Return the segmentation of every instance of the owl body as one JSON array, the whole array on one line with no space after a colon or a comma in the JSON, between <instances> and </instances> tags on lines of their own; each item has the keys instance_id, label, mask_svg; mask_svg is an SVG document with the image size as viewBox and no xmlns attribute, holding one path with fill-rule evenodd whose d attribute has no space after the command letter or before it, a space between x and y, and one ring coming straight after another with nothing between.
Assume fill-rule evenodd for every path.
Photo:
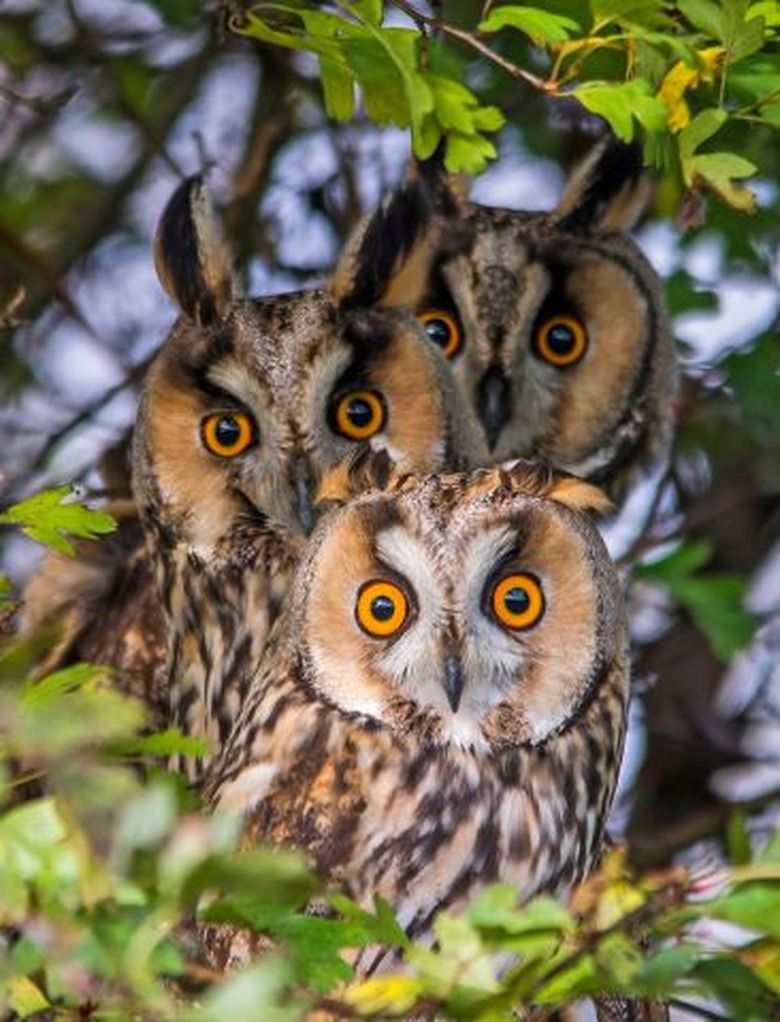
<instances>
[{"instance_id":1,"label":"owl body","mask_svg":"<svg viewBox=\"0 0 780 1022\"><path fill-rule=\"evenodd\" d=\"M461 408L449 368L409 312L387 307L387 295L408 272L424 272L440 250L462 244L460 223L449 233L451 216L424 176L406 181L360 226L324 288L257 300L234 295L229 247L199 177L187 180L174 193L161 218L154 248L159 279L181 313L146 377L134 436L133 493L135 501L106 547L79 561L79 572L66 571L60 561L50 561L31 590L30 623L55 618L63 633L48 670L82 657L109 664L121 672L115 684L147 701L154 727L174 724L218 749L241 703L248 675L257 662L317 513L317 492L323 480L356 452L381 452L405 471L456 468L484 461L485 450L477 420ZM209 755L187 763L189 775L196 780ZM114 620L122 623L120 635L108 628ZM100 609L85 617L84 606Z\"/></svg>"},{"instance_id":2,"label":"owl body","mask_svg":"<svg viewBox=\"0 0 780 1022\"><path fill-rule=\"evenodd\" d=\"M156 256L159 278L183 311L147 376L134 437L134 493L158 581L168 634L167 674L172 723L219 748L243 700L246 684L284 599L292 574L315 518L317 491L324 476L358 450L382 452L403 469L431 470L481 461L484 449L476 421L459 413L450 371L408 312L381 307L383 293L411 260L432 258L434 221L422 182L409 182L372 216L325 288L262 299L234 298L225 244L198 179L185 183L169 202L158 232ZM195 780L208 756L189 766Z\"/></svg>"},{"instance_id":3,"label":"owl body","mask_svg":"<svg viewBox=\"0 0 780 1022\"><path fill-rule=\"evenodd\" d=\"M598 147L584 168L571 180L557 208L549 213L532 213L461 203L461 217L473 243L469 249L436 262L427 281L416 280L403 299L420 314L430 336L448 355L464 399L480 418L494 464L511 457L540 457L601 485L618 504L638 476L664 456L671 441L672 404L676 391L676 363L660 279L626 232L642 210L644 186L636 150L614 142Z\"/></svg>"},{"instance_id":4,"label":"owl body","mask_svg":"<svg viewBox=\"0 0 780 1022\"><path fill-rule=\"evenodd\" d=\"M622 751L629 674L626 630L617 580L597 533L581 508L598 500L592 487L525 462L506 468L455 475L396 478L385 491L369 493L326 517L313 535L247 700L224 749L208 775L207 796L216 807L245 814L247 842L272 841L302 848L329 883L370 907L377 893L389 901L410 935L426 938L436 910L458 905L492 880L511 881L523 901L541 891L564 893L587 872L598 850ZM233 934L212 939L212 958L222 966L233 956Z\"/></svg>"}]
</instances>

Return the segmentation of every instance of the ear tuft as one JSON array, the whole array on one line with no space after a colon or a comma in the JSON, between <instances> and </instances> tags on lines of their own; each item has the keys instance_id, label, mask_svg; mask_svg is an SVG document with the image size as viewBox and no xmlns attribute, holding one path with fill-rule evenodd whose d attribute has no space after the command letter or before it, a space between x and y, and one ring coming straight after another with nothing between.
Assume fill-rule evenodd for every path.
<instances>
[{"instance_id":1,"label":"ear tuft","mask_svg":"<svg viewBox=\"0 0 780 1022\"><path fill-rule=\"evenodd\" d=\"M500 482L507 490L553 500L575 510L606 514L613 510L613 505L604 492L596 486L577 477L555 469L547 462L518 460L504 463L496 468Z\"/></svg>"},{"instance_id":2,"label":"ear tuft","mask_svg":"<svg viewBox=\"0 0 780 1022\"><path fill-rule=\"evenodd\" d=\"M154 245L155 266L162 286L186 316L196 322L206 325L218 319L230 301L232 293L232 272L230 251L219 219L200 175L186 179L175 191L164 210L157 229Z\"/></svg>"},{"instance_id":3,"label":"ear tuft","mask_svg":"<svg viewBox=\"0 0 780 1022\"><path fill-rule=\"evenodd\" d=\"M567 506L573 510L591 512L598 515L604 515L614 511L614 506L605 493L598 487L575 476L560 476L549 492L549 498Z\"/></svg>"},{"instance_id":4,"label":"ear tuft","mask_svg":"<svg viewBox=\"0 0 780 1022\"><path fill-rule=\"evenodd\" d=\"M395 480L395 464L386 449L373 450L369 445L359 447L356 452L341 462L324 476L317 491L316 502L319 504L327 502L343 504L358 495L366 492L387 490Z\"/></svg>"},{"instance_id":5,"label":"ear tuft","mask_svg":"<svg viewBox=\"0 0 780 1022\"><path fill-rule=\"evenodd\" d=\"M569 180L559 203L552 215L562 227L572 230L586 230L592 228L613 231L630 230L636 223L646 207L650 189L649 182L644 174L641 145L637 142L626 144L610 135L597 144Z\"/></svg>"},{"instance_id":6,"label":"ear tuft","mask_svg":"<svg viewBox=\"0 0 780 1022\"><path fill-rule=\"evenodd\" d=\"M374 212L368 215L348 242L331 281L330 290L336 302L344 309L363 308L378 304L386 306L413 306L423 294L434 262L464 250L471 244L472 233L462 219L461 201L450 187L442 165L433 157L428 162L412 164L406 181L386 198Z\"/></svg>"}]
</instances>

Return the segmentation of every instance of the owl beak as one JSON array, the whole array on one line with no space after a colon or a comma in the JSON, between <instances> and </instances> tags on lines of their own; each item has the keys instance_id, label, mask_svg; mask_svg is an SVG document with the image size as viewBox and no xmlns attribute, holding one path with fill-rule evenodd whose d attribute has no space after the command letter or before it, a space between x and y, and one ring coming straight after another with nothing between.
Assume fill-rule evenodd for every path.
<instances>
[{"instance_id":1,"label":"owl beak","mask_svg":"<svg viewBox=\"0 0 780 1022\"><path fill-rule=\"evenodd\" d=\"M443 686L450 706L454 714L458 710L464 685L464 681L461 663L458 656L450 654L444 657L444 673Z\"/></svg>"},{"instance_id":2,"label":"owl beak","mask_svg":"<svg viewBox=\"0 0 780 1022\"><path fill-rule=\"evenodd\" d=\"M314 527L316 520L316 513L314 507L314 495L315 489L313 477L308 459L303 455L298 455L292 460L291 479L294 497L295 512L303 530L308 535Z\"/></svg>"},{"instance_id":3,"label":"owl beak","mask_svg":"<svg viewBox=\"0 0 780 1022\"><path fill-rule=\"evenodd\" d=\"M509 382L502 368L493 364L483 375L478 385L477 394L477 401L478 413L487 437L489 447L493 449L504 427L509 419L511 408L511 399Z\"/></svg>"}]
</instances>

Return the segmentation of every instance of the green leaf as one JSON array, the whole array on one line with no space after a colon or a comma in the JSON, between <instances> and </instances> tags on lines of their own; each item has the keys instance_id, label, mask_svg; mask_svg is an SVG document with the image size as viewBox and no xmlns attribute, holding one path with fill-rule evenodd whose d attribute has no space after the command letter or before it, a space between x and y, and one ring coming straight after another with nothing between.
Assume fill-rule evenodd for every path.
<instances>
[{"instance_id":1,"label":"green leaf","mask_svg":"<svg viewBox=\"0 0 780 1022\"><path fill-rule=\"evenodd\" d=\"M521 934L540 931L549 932L563 936L576 930L574 919L564 906L554 899L541 897L519 907L517 891L511 884L497 884L489 887L476 898L469 908L468 917L472 924L487 931L498 930L508 934Z\"/></svg>"},{"instance_id":2,"label":"green leaf","mask_svg":"<svg viewBox=\"0 0 780 1022\"><path fill-rule=\"evenodd\" d=\"M453 133L447 136L444 162L447 170L452 173L463 172L470 174L478 174L486 165L488 161L495 158L497 154L495 147L488 139L478 135L463 135L459 133Z\"/></svg>"},{"instance_id":3,"label":"green leaf","mask_svg":"<svg viewBox=\"0 0 780 1022\"><path fill-rule=\"evenodd\" d=\"M255 1020L265 1022L298 1022L304 1018L305 1006L297 1001L290 989L293 979L289 964L276 955L266 955L247 968L230 975L221 983L215 986L202 1000L202 1006L187 1013L186 1022L225 1022L229 1019Z\"/></svg>"},{"instance_id":4,"label":"green leaf","mask_svg":"<svg viewBox=\"0 0 780 1022\"><path fill-rule=\"evenodd\" d=\"M117 528L115 519L104 512L89 509L75 502L75 492L68 486L46 491L12 506L0 515L0 524L19 526L26 535L39 542L67 555L74 555L74 548L65 536L70 535L86 539L94 539L98 536L112 532Z\"/></svg>"},{"instance_id":5,"label":"green leaf","mask_svg":"<svg viewBox=\"0 0 780 1022\"><path fill-rule=\"evenodd\" d=\"M352 75L344 69L338 61L326 56L320 56L319 62L325 107L327 115L338 121L347 121L353 117L355 108L354 83Z\"/></svg>"},{"instance_id":6,"label":"green leaf","mask_svg":"<svg viewBox=\"0 0 780 1022\"><path fill-rule=\"evenodd\" d=\"M663 0L591 0L590 7L594 23L594 30L603 28L611 22L617 22L650 26L657 26L664 23L668 20L665 14Z\"/></svg>"},{"instance_id":7,"label":"green leaf","mask_svg":"<svg viewBox=\"0 0 780 1022\"><path fill-rule=\"evenodd\" d=\"M66 694L93 683L107 675L107 669L90 664L80 663L62 669L39 680L29 680L24 684L21 695L21 703L28 710L47 705Z\"/></svg>"},{"instance_id":8,"label":"green leaf","mask_svg":"<svg viewBox=\"0 0 780 1022\"><path fill-rule=\"evenodd\" d=\"M683 161L690 159L701 145L710 138L723 126L727 119L727 112L720 108L710 108L701 112L680 132L679 139L680 156Z\"/></svg>"},{"instance_id":9,"label":"green leaf","mask_svg":"<svg viewBox=\"0 0 780 1022\"><path fill-rule=\"evenodd\" d=\"M661 950L645 961L634 977L634 982L639 990L648 995L667 995L674 986L676 980L688 974L701 958L702 948L694 944L679 944Z\"/></svg>"},{"instance_id":10,"label":"green leaf","mask_svg":"<svg viewBox=\"0 0 780 1022\"><path fill-rule=\"evenodd\" d=\"M712 555L712 546L705 540L693 540L681 544L674 550L665 556L650 563L637 566L637 574L641 577L670 584L679 578L683 578L690 575L707 564Z\"/></svg>"},{"instance_id":11,"label":"green leaf","mask_svg":"<svg viewBox=\"0 0 780 1022\"><path fill-rule=\"evenodd\" d=\"M709 188L730 205L745 212L753 212L756 207L756 196L751 190L735 182L739 179L752 176L757 170L756 166L748 160L736 154L727 152L699 154L683 162L683 175L687 185Z\"/></svg>"},{"instance_id":12,"label":"green leaf","mask_svg":"<svg viewBox=\"0 0 780 1022\"><path fill-rule=\"evenodd\" d=\"M490 9L489 16L478 24L478 31L485 33L495 33L509 26L527 35L537 45L565 42L572 34L580 32L580 26L571 18L533 7L513 5L504 5Z\"/></svg>"},{"instance_id":13,"label":"green leaf","mask_svg":"<svg viewBox=\"0 0 780 1022\"><path fill-rule=\"evenodd\" d=\"M707 902L706 909L708 917L716 919L723 919L774 937L780 940L780 884L768 882L752 882L741 885L729 893L713 901Z\"/></svg>"},{"instance_id":14,"label":"green leaf","mask_svg":"<svg viewBox=\"0 0 780 1022\"><path fill-rule=\"evenodd\" d=\"M706 542L689 542L682 545L668 556L652 564L639 566L636 571L637 576L662 583L675 601L687 612L705 636L718 659L725 662L736 652L748 645L755 631L756 619L742 607L746 585L745 579L732 575L711 573L702 575L694 574L708 562L712 550Z\"/></svg>"},{"instance_id":15,"label":"green leaf","mask_svg":"<svg viewBox=\"0 0 780 1022\"><path fill-rule=\"evenodd\" d=\"M780 344L776 333L769 333L755 341L748 350L734 352L721 361L721 367L726 371L728 382L733 389L737 398L742 419L753 438L759 443L769 446L776 444L780 429Z\"/></svg>"},{"instance_id":16,"label":"green leaf","mask_svg":"<svg viewBox=\"0 0 780 1022\"><path fill-rule=\"evenodd\" d=\"M679 315L685 312L696 311L716 311L719 306L719 297L717 291L701 288L686 271L681 269L676 271L665 279L665 285L664 289L670 310L675 315Z\"/></svg>"},{"instance_id":17,"label":"green leaf","mask_svg":"<svg viewBox=\"0 0 780 1022\"><path fill-rule=\"evenodd\" d=\"M711 0L677 0L677 7L690 22L698 29L719 42L724 42L725 27L723 18L722 5L716 3Z\"/></svg>"},{"instance_id":18,"label":"green leaf","mask_svg":"<svg viewBox=\"0 0 780 1022\"><path fill-rule=\"evenodd\" d=\"M615 83L601 81L584 83L573 89L571 94L588 110L603 117L610 125L617 136L624 141L630 141L634 134L634 117L649 131L658 131L666 124L667 112L666 105L653 94L650 84L641 78L627 82Z\"/></svg>"},{"instance_id":19,"label":"green leaf","mask_svg":"<svg viewBox=\"0 0 780 1022\"><path fill-rule=\"evenodd\" d=\"M52 1006L41 990L29 977L21 976L16 976L11 978L8 984L7 1000L8 1006L18 1019L25 1019L39 1012L43 1012Z\"/></svg>"},{"instance_id":20,"label":"green leaf","mask_svg":"<svg viewBox=\"0 0 780 1022\"><path fill-rule=\"evenodd\" d=\"M749 968L734 958L721 954L708 959L702 958L691 974L694 978L704 981L710 989L724 1004L729 1011L729 1017L747 1022L763 1022L771 1017L777 1006L776 996L759 980Z\"/></svg>"},{"instance_id":21,"label":"green leaf","mask_svg":"<svg viewBox=\"0 0 780 1022\"><path fill-rule=\"evenodd\" d=\"M748 19L749 0L724 0L723 7L724 44L728 52L730 62L734 63L760 50L764 44L765 24L762 16L754 16Z\"/></svg>"},{"instance_id":22,"label":"green leaf","mask_svg":"<svg viewBox=\"0 0 780 1022\"><path fill-rule=\"evenodd\" d=\"M207 741L183 734L177 729L173 728L151 734L134 736L121 740L113 744L113 752L122 755L147 755L161 758L175 755L196 756L208 754L210 747Z\"/></svg>"},{"instance_id":23,"label":"green leaf","mask_svg":"<svg viewBox=\"0 0 780 1022\"><path fill-rule=\"evenodd\" d=\"M381 25L383 17L383 0L349 0L347 7L360 21L366 22L376 27Z\"/></svg>"}]
</instances>

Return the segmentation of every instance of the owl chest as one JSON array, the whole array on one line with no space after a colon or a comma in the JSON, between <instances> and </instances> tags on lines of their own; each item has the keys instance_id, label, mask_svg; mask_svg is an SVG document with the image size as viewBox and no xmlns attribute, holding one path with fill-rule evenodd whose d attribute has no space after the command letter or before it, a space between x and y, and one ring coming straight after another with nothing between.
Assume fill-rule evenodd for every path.
<instances>
[{"instance_id":1,"label":"owl chest","mask_svg":"<svg viewBox=\"0 0 780 1022\"><path fill-rule=\"evenodd\" d=\"M335 741L333 736L308 729L308 740L284 775L284 784L256 807L251 826L253 838L294 845L308 854L316 870L331 884L370 908L377 893L397 907L400 922L412 932L424 932L437 909L459 905L489 883L500 880L515 884L523 901L541 890L564 890L584 872L592 853L581 845L596 843L584 836L574 817L576 806L568 804L550 775L549 786L522 773L507 784L483 763L465 757L462 763L436 749L418 751L415 756L400 755L398 746L374 732Z\"/></svg>"}]
</instances>

